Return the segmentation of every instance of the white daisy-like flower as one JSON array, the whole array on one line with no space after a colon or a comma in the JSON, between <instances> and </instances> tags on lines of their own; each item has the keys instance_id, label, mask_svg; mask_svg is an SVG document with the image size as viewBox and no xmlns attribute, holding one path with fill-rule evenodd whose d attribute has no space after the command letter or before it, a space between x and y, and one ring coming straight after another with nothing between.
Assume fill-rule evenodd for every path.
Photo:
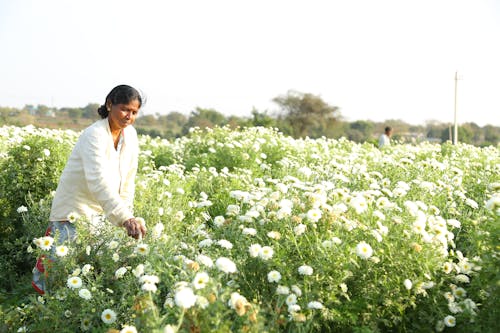
<instances>
[{"instance_id":1,"label":"white daisy-like flower","mask_svg":"<svg viewBox=\"0 0 500 333\"><path fill-rule=\"evenodd\" d=\"M306 275L308 276L313 274L313 268L311 266L305 265L303 265L298 268L298 273L301 275Z\"/></svg>"},{"instance_id":2,"label":"white daisy-like flower","mask_svg":"<svg viewBox=\"0 0 500 333\"><path fill-rule=\"evenodd\" d=\"M258 257L260 252L262 248L260 244L252 244L249 248L249 255L253 258L254 258Z\"/></svg>"},{"instance_id":3,"label":"white daisy-like flower","mask_svg":"<svg viewBox=\"0 0 500 333\"><path fill-rule=\"evenodd\" d=\"M108 246L108 248L112 250L117 248L119 244L117 241L113 240L109 242L107 246Z\"/></svg>"},{"instance_id":4,"label":"white daisy-like flower","mask_svg":"<svg viewBox=\"0 0 500 333\"><path fill-rule=\"evenodd\" d=\"M142 275L139 279L139 283L149 283L156 284L160 281L158 276L154 275Z\"/></svg>"},{"instance_id":5,"label":"white daisy-like flower","mask_svg":"<svg viewBox=\"0 0 500 333\"><path fill-rule=\"evenodd\" d=\"M257 230L253 228L243 228L242 230L242 234L245 235L255 236L257 234Z\"/></svg>"},{"instance_id":6,"label":"white daisy-like flower","mask_svg":"<svg viewBox=\"0 0 500 333\"><path fill-rule=\"evenodd\" d=\"M267 276L269 282L274 283L272 282L276 283L280 281L281 280L281 276L280 272L276 271L277 270L273 270L269 272Z\"/></svg>"},{"instance_id":7,"label":"white daisy-like flower","mask_svg":"<svg viewBox=\"0 0 500 333\"><path fill-rule=\"evenodd\" d=\"M82 285L82 281L80 277L76 276L71 276L67 281L67 285L69 288L76 289L80 288Z\"/></svg>"},{"instance_id":8,"label":"white daisy-like flower","mask_svg":"<svg viewBox=\"0 0 500 333\"><path fill-rule=\"evenodd\" d=\"M356 247L356 254L362 259L367 259L371 257L373 253L373 251L370 245L363 241L362 240Z\"/></svg>"},{"instance_id":9,"label":"white daisy-like flower","mask_svg":"<svg viewBox=\"0 0 500 333\"><path fill-rule=\"evenodd\" d=\"M60 245L56 247L56 254L58 257L62 257L66 256L69 252L69 248L66 246L64 245Z\"/></svg>"},{"instance_id":10,"label":"white daisy-like flower","mask_svg":"<svg viewBox=\"0 0 500 333\"><path fill-rule=\"evenodd\" d=\"M122 267L118 268L115 272L115 278L117 278L118 279L123 277L127 271L127 268L125 267Z\"/></svg>"},{"instance_id":11,"label":"white daisy-like flower","mask_svg":"<svg viewBox=\"0 0 500 333\"><path fill-rule=\"evenodd\" d=\"M453 264L450 262L445 262L443 265L443 269L444 273L449 274L453 269Z\"/></svg>"},{"instance_id":12,"label":"white daisy-like flower","mask_svg":"<svg viewBox=\"0 0 500 333\"><path fill-rule=\"evenodd\" d=\"M142 264L138 264L140 265L136 265L138 266L132 270L132 272L134 275L134 276L138 278L144 274L144 265Z\"/></svg>"},{"instance_id":13,"label":"white daisy-like flower","mask_svg":"<svg viewBox=\"0 0 500 333\"><path fill-rule=\"evenodd\" d=\"M115 322L117 318L117 316L115 312L113 310L109 309L105 309L101 314L101 318L104 323L107 324L111 324Z\"/></svg>"},{"instance_id":14,"label":"white daisy-like flower","mask_svg":"<svg viewBox=\"0 0 500 333\"><path fill-rule=\"evenodd\" d=\"M220 239L222 240L217 241L217 244L223 248L227 249L231 249L233 248L233 244L229 241L224 239Z\"/></svg>"},{"instance_id":15,"label":"white daisy-like flower","mask_svg":"<svg viewBox=\"0 0 500 333\"><path fill-rule=\"evenodd\" d=\"M192 282L194 289L201 289L205 287L209 281L210 280L209 275L205 272L199 272L201 273L197 273Z\"/></svg>"},{"instance_id":16,"label":"white daisy-like flower","mask_svg":"<svg viewBox=\"0 0 500 333\"><path fill-rule=\"evenodd\" d=\"M295 313L300 311L301 309L301 307L297 304L290 304L288 307L288 312L291 313Z\"/></svg>"},{"instance_id":17,"label":"white daisy-like flower","mask_svg":"<svg viewBox=\"0 0 500 333\"><path fill-rule=\"evenodd\" d=\"M119 333L136 333L138 332L135 326L133 326L125 325L120 331Z\"/></svg>"},{"instance_id":18,"label":"white daisy-like flower","mask_svg":"<svg viewBox=\"0 0 500 333\"><path fill-rule=\"evenodd\" d=\"M272 239L279 240L281 238L281 234L277 231L271 231L267 233L267 236Z\"/></svg>"},{"instance_id":19,"label":"white daisy-like flower","mask_svg":"<svg viewBox=\"0 0 500 333\"><path fill-rule=\"evenodd\" d=\"M297 303L297 295L293 293L292 293L287 296L285 301L288 306L290 306Z\"/></svg>"},{"instance_id":20,"label":"white daisy-like flower","mask_svg":"<svg viewBox=\"0 0 500 333\"><path fill-rule=\"evenodd\" d=\"M116 253L113 253L111 257L114 262L118 262L120 258L119 254L115 252Z\"/></svg>"},{"instance_id":21,"label":"white daisy-like flower","mask_svg":"<svg viewBox=\"0 0 500 333\"><path fill-rule=\"evenodd\" d=\"M51 237L49 236L45 236L34 240L34 242L37 246L43 250L50 250L54 241L55 240Z\"/></svg>"},{"instance_id":22,"label":"white daisy-like flower","mask_svg":"<svg viewBox=\"0 0 500 333\"><path fill-rule=\"evenodd\" d=\"M24 213L28 211L27 207L23 206L21 206L17 208L17 213L22 214L20 213Z\"/></svg>"},{"instance_id":23,"label":"white daisy-like flower","mask_svg":"<svg viewBox=\"0 0 500 333\"><path fill-rule=\"evenodd\" d=\"M198 295L196 300L196 304L198 307L202 309L206 309L210 303L209 302L207 298L203 296Z\"/></svg>"},{"instance_id":24,"label":"white daisy-like flower","mask_svg":"<svg viewBox=\"0 0 500 333\"><path fill-rule=\"evenodd\" d=\"M201 254L199 254L198 256L197 254L196 261L199 263L210 268L213 267L213 260L209 257L205 255Z\"/></svg>"},{"instance_id":25,"label":"white daisy-like flower","mask_svg":"<svg viewBox=\"0 0 500 333\"><path fill-rule=\"evenodd\" d=\"M67 220L71 223L75 223L80 217L80 215L79 214L75 212L72 212L67 215Z\"/></svg>"},{"instance_id":26,"label":"white daisy-like flower","mask_svg":"<svg viewBox=\"0 0 500 333\"><path fill-rule=\"evenodd\" d=\"M445 326L450 327L454 327L456 324L456 318L453 316L449 315L444 318L444 322Z\"/></svg>"},{"instance_id":27,"label":"white daisy-like flower","mask_svg":"<svg viewBox=\"0 0 500 333\"><path fill-rule=\"evenodd\" d=\"M470 283L470 279L467 275L463 274L459 274L455 276L455 280L460 283Z\"/></svg>"},{"instance_id":28,"label":"white daisy-like flower","mask_svg":"<svg viewBox=\"0 0 500 333\"><path fill-rule=\"evenodd\" d=\"M139 245L138 243L135 249L135 252L142 255L147 255L149 252L149 247L148 245L144 243L140 243Z\"/></svg>"},{"instance_id":29,"label":"white daisy-like flower","mask_svg":"<svg viewBox=\"0 0 500 333\"><path fill-rule=\"evenodd\" d=\"M272 258L274 253L272 247L268 246L264 246L260 249L259 253L259 257L264 260L268 260Z\"/></svg>"},{"instance_id":30,"label":"white daisy-like flower","mask_svg":"<svg viewBox=\"0 0 500 333\"><path fill-rule=\"evenodd\" d=\"M207 238L203 240L198 243L198 245L200 248L209 247L213 244L213 240L209 238Z\"/></svg>"},{"instance_id":31,"label":"white daisy-like flower","mask_svg":"<svg viewBox=\"0 0 500 333\"><path fill-rule=\"evenodd\" d=\"M276 293L279 295L288 295L290 292L290 288L286 286L280 285L276 288Z\"/></svg>"},{"instance_id":32,"label":"white daisy-like flower","mask_svg":"<svg viewBox=\"0 0 500 333\"><path fill-rule=\"evenodd\" d=\"M300 297L302 294L302 292L300 288L296 285L292 285L291 288L292 292L298 296L296 297Z\"/></svg>"},{"instance_id":33,"label":"white daisy-like flower","mask_svg":"<svg viewBox=\"0 0 500 333\"><path fill-rule=\"evenodd\" d=\"M458 287L453 290L453 295L458 298L465 298L467 294L465 289Z\"/></svg>"},{"instance_id":34,"label":"white daisy-like flower","mask_svg":"<svg viewBox=\"0 0 500 333\"><path fill-rule=\"evenodd\" d=\"M176 291L174 298L175 298L175 304L181 308L186 309L190 308L196 304L197 297L196 296L191 288L186 287L184 288L179 289L181 290Z\"/></svg>"},{"instance_id":35,"label":"white daisy-like flower","mask_svg":"<svg viewBox=\"0 0 500 333\"><path fill-rule=\"evenodd\" d=\"M92 298L92 294L91 293L88 289L84 288L81 288L78 293L80 297L86 300L90 300Z\"/></svg>"},{"instance_id":36,"label":"white daisy-like flower","mask_svg":"<svg viewBox=\"0 0 500 333\"><path fill-rule=\"evenodd\" d=\"M225 221L225 220L224 216L216 216L213 221L214 221L214 225L217 227L222 227L224 225Z\"/></svg>"},{"instance_id":37,"label":"white daisy-like flower","mask_svg":"<svg viewBox=\"0 0 500 333\"><path fill-rule=\"evenodd\" d=\"M308 211L306 215L307 215L308 220L312 221L313 222L317 222L322 217L322 213L320 209L316 208L313 208Z\"/></svg>"},{"instance_id":38,"label":"white daisy-like flower","mask_svg":"<svg viewBox=\"0 0 500 333\"><path fill-rule=\"evenodd\" d=\"M237 270L235 263L228 258L224 257L219 257L216 261L216 267L221 271L225 273L235 273Z\"/></svg>"},{"instance_id":39,"label":"white daisy-like flower","mask_svg":"<svg viewBox=\"0 0 500 333\"><path fill-rule=\"evenodd\" d=\"M312 301L308 303L307 307L310 309L321 309L323 308L323 304L321 302L317 301Z\"/></svg>"},{"instance_id":40,"label":"white daisy-like flower","mask_svg":"<svg viewBox=\"0 0 500 333\"><path fill-rule=\"evenodd\" d=\"M409 290L412 288L412 284L413 285L411 280L407 279L405 279L403 283L406 289Z\"/></svg>"},{"instance_id":41,"label":"white daisy-like flower","mask_svg":"<svg viewBox=\"0 0 500 333\"><path fill-rule=\"evenodd\" d=\"M152 283L145 283L141 285L141 290L148 292L156 293L155 292L157 291L157 287L156 284Z\"/></svg>"},{"instance_id":42,"label":"white daisy-like flower","mask_svg":"<svg viewBox=\"0 0 500 333\"><path fill-rule=\"evenodd\" d=\"M301 235L306 231L307 227L307 226L301 223L299 224L298 225L294 227L294 231L295 235L299 236L300 235Z\"/></svg>"}]
</instances>

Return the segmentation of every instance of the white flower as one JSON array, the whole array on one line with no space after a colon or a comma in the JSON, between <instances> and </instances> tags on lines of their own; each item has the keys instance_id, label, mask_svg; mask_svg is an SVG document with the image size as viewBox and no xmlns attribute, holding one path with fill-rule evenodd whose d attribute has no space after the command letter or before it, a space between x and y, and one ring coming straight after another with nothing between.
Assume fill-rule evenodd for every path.
<instances>
[{"instance_id":1,"label":"white flower","mask_svg":"<svg viewBox=\"0 0 500 333\"><path fill-rule=\"evenodd\" d=\"M443 269L444 273L448 274L452 271L453 267L453 264L450 262L445 262L443 265Z\"/></svg>"},{"instance_id":2,"label":"white flower","mask_svg":"<svg viewBox=\"0 0 500 333\"><path fill-rule=\"evenodd\" d=\"M73 223L77 221L80 217L80 215L79 214L75 212L72 212L67 215L67 220L71 223Z\"/></svg>"},{"instance_id":3,"label":"white flower","mask_svg":"<svg viewBox=\"0 0 500 333\"><path fill-rule=\"evenodd\" d=\"M124 326L123 327L121 331L120 329L120 333L137 333L137 330L135 326L132 326L126 325Z\"/></svg>"},{"instance_id":4,"label":"white flower","mask_svg":"<svg viewBox=\"0 0 500 333\"><path fill-rule=\"evenodd\" d=\"M233 244L231 242L224 239L222 239L218 241L217 244L223 248L227 249L231 249L233 248Z\"/></svg>"},{"instance_id":5,"label":"white flower","mask_svg":"<svg viewBox=\"0 0 500 333\"><path fill-rule=\"evenodd\" d=\"M347 293L348 289L347 285L345 283L341 283L340 285L339 283L339 286L343 293Z\"/></svg>"},{"instance_id":6,"label":"white flower","mask_svg":"<svg viewBox=\"0 0 500 333\"><path fill-rule=\"evenodd\" d=\"M206 309L208 307L209 303L208 299L206 297L197 295L196 305L202 309Z\"/></svg>"},{"instance_id":7,"label":"white flower","mask_svg":"<svg viewBox=\"0 0 500 333\"><path fill-rule=\"evenodd\" d=\"M300 288L296 285L293 285L292 284L291 289L293 292L294 293L298 296L296 297L300 297L302 294L302 292Z\"/></svg>"},{"instance_id":8,"label":"white flower","mask_svg":"<svg viewBox=\"0 0 500 333\"><path fill-rule=\"evenodd\" d=\"M320 209L316 208L313 208L307 212L307 217L310 221L315 222L316 222L322 217L322 213Z\"/></svg>"},{"instance_id":9,"label":"white flower","mask_svg":"<svg viewBox=\"0 0 500 333\"><path fill-rule=\"evenodd\" d=\"M134 275L134 276L138 278L144 274L144 265L142 264L138 264L136 268L132 270L132 272Z\"/></svg>"},{"instance_id":10,"label":"white flower","mask_svg":"<svg viewBox=\"0 0 500 333\"><path fill-rule=\"evenodd\" d=\"M221 271L227 273L235 273L237 270L235 263L228 258L224 257L221 257L216 260L216 267Z\"/></svg>"},{"instance_id":11,"label":"white flower","mask_svg":"<svg viewBox=\"0 0 500 333\"><path fill-rule=\"evenodd\" d=\"M280 281L281 279L281 275L278 271L274 270L273 270L269 272L267 276L269 282L273 283L274 282L276 283Z\"/></svg>"},{"instance_id":12,"label":"white flower","mask_svg":"<svg viewBox=\"0 0 500 333\"><path fill-rule=\"evenodd\" d=\"M192 282L193 287L196 289L200 289L204 288L209 281L209 276L208 274L204 272L200 272L199 274L198 272Z\"/></svg>"},{"instance_id":13,"label":"white flower","mask_svg":"<svg viewBox=\"0 0 500 333\"><path fill-rule=\"evenodd\" d=\"M196 256L196 261L210 268L213 267L213 262L211 258L205 255L201 254L200 254Z\"/></svg>"},{"instance_id":14,"label":"white flower","mask_svg":"<svg viewBox=\"0 0 500 333\"><path fill-rule=\"evenodd\" d=\"M115 322L117 317L116 313L112 310L110 309L106 309L102 312L101 317L102 321L106 324L111 324Z\"/></svg>"},{"instance_id":15,"label":"white flower","mask_svg":"<svg viewBox=\"0 0 500 333\"><path fill-rule=\"evenodd\" d=\"M135 252L142 255L147 255L149 252L149 246L147 244L141 243L142 244L138 244L135 249Z\"/></svg>"},{"instance_id":16,"label":"white flower","mask_svg":"<svg viewBox=\"0 0 500 333\"><path fill-rule=\"evenodd\" d=\"M455 280L460 283L470 283L470 279L467 275L463 274L457 274L459 275L455 276Z\"/></svg>"},{"instance_id":17,"label":"white flower","mask_svg":"<svg viewBox=\"0 0 500 333\"><path fill-rule=\"evenodd\" d=\"M313 268L307 265L303 265L298 268L298 273L301 275L312 275L313 273Z\"/></svg>"},{"instance_id":18,"label":"white flower","mask_svg":"<svg viewBox=\"0 0 500 333\"><path fill-rule=\"evenodd\" d=\"M116 252L112 254L112 259L114 262L118 262L120 258L118 252L117 254Z\"/></svg>"},{"instance_id":19,"label":"white flower","mask_svg":"<svg viewBox=\"0 0 500 333\"><path fill-rule=\"evenodd\" d=\"M288 306L290 306L297 303L297 295L293 293L287 296L285 301Z\"/></svg>"},{"instance_id":20,"label":"white flower","mask_svg":"<svg viewBox=\"0 0 500 333\"><path fill-rule=\"evenodd\" d=\"M186 309L190 308L196 304L197 297L196 296L191 288L185 287L186 288L182 288L175 293L175 304L181 308Z\"/></svg>"},{"instance_id":21,"label":"white flower","mask_svg":"<svg viewBox=\"0 0 500 333\"><path fill-rule=\"evenodd\" d=\"M249 253L251 257L255 258L260 255L259 254L262 248L260 244L252 244L249 248Z\"/></svg>"},{"instance_id":22,"label":"white flower","mask_svg":"<svg viewBox=\"0 0 500 333\"><path fill-rule=\"evenodd\" d=\"M276 293L279 295L288 295L290 292L290 288L286 286L280 285L279 285L276 290Z\"/></svg>"},{"instance_id":23,"label":"white flower","mask_svg":"<svg viewBox=\"0 0 500 333\"><path fill-rule=\"evenodd\" d=\"M112 250L117 248L119 244L117 241L113 240L109 242L108 247L108 248Z\"/></svg>"},{"instance_id":24,"label":"white flower","mask_svg":"<svg viewBox=\"0 0 500 333\"><path fill-rule=\"evenodd\" d=\"M412 281L408 279L405 279L403 283L406 289L409 290L412 288Z\"/></svg>"},{"instance_id":25,"label":"white flower","mask_svg":"<svg viewBox=\"0 0 500 333\"><path fill-rule=\"evenodd\" d=\"M127 268L125 267L121 267L115 271L115 278L117 278L118 279L123 277L127 271Z\"/></svg>"},{"instance_id":26,"label":"white flower","mask_svg":"<svg viewBox=\"0 0 500 333\"><path fill-rule=\"evenodd\" d=\"M69 252L69 251L68 247L64 245L61 245L56 247L56 254L58 257L62 257L66 256Z\"/></svg>"},{"instance_id":27,"label":"white flower","mask_svg":"<svg viewBox=\"0 0 500 333\"><path fill-rule=\"evenodd\" d=\"M454 327L456 324L456 320L454 316L449 315L444 318L444 324L448 327Z\"/></svg>"},{"instance_id":28,"label":"white flower","mask_svg":"<svg viewBox=\"0 0 500 333\"><path fill-rule=\"evenodd\" d=\"M214 219L214 224L216 227L220 227L224 225L225 221L225 220L224 216L216 216Z\"/></svg>"},{"instance_id":29,"label":"white flower","mask_svg":"<svg viewBox=\"0 0 500 333\"><path fill-rule=\"evenodd\" d=\"M145 283L141 286L141 290L148 292L150 292L155 293L157 290L157 288L156 284L152 283Z\"/></svg>"},{"instance_id":30,"label":"white flower","mask_svg":"<svg viewBox=\"0 0 500 333\"><path fill-rule=\"evenodd\" d=\"M207 238L203 240L198 243L198 245L200 248L209 247L213 244L213 240L209 238Z\"/></svg>"},{"instance_id":31,"label":"white flower","mask_svg":"<svg viewBox=\"0 0 500 333\"><path fill-rule=\"evenodd\" d=\"M259 252L259 257L264 260L268 260L272 258L274 253L273 248L269 246L265 246L261 248Z\"/></svg>"},{"instance_id":32,"label":"white flower","mask_svg":"<svg viewBox=\"0 0 500 333\"><path fill-rule=\"evenodd\" d=\"M139 279L139 283L149 283L156 284L160 281L158 276L154 275L142 275Z\"/></svg>"},{"instance_id":33,"label":"white flower","mask_svg":"<svg viewBox=\"0 0 500 333\"><path fill-rule=\"evenodd\" d=\"M177 330L175 326L169 324L164 327L163 333L177 333Z\"/></svg>"},{"instance_id":34,"label":"white flower","mask_svg":"<svg viewBox=\"0 0 500 333\"><path fill-rule=\"evenodd\" d=\"M67 285L69 288L76 289L80 288L82 286L82 282L81 278L76 276L71 276L67 281Z\"/></svg>"},{"instance_id":35,"label":"white flower","mask_svg":"<svg viewBox=\"0 0 500 333\"><path fill-rule=\"evenodd\" d=\"M27 207L23 206L21 206L17 208L17 213L24 213L28 211Z\"/></svg>"},{"instance_id":36,"label":"white flower","mask_svg":"<svg viewBox=\"0 0 500 333\"><path fill-rule=\"evenodd\" d=\"M310 309L321 309L323 308L323 304L321 302L315 301L311 301L313 302L309 302L307 307Z\"/></svg>"},{"instance_id":37,"label":"white flower","mask_svg":"<svg viewBox=\"0 0 500 333\"><path fill-rule=\"evenodd\" d=\"M301 223L299 224L298 225L294 227L294 231L295 235L299 236L299 235L303 234L306 230L307 229L306 225L305 225Z\"/></svg>"},{"instance_id":38,"label":"white flower","mask_svg":"<svg viewBox=\"0 0 500 333\"><path fill-rule=\"evenodd\" d=\"M51 237L49 236L45 236L43 237L34 239L34 241L33 241L35 244L36 245L43 250L50 250L54 241L55 240Z\"/></svg>"},{"instance_id":39,"label":"white flower","mask_svg":"<svg viewBox=\"0 0 500 333\"><path fill-rule=\"evenodd\" d=\"M457 288L453 290L453 295L458 298L465 298L467 294L465 290L466 289L464 289L460 287Z\"/></svg>"},{"instance_id":40,"label":"white flower","mask_svg":"<svg viewBox=\"0 0 500 333\"><path fill-rule=\"evenodd\" d=\"M277 231L271 231L267 233L267 236L272 239L279 240L281 238L281 234Z\"/></svg>"},{"instance_id":41,"label":"white flower","mask_svg":"<svg viewBox=\"0 0 500 333\"><path fill-rule=\"evenodd\" d=\"M245 228L242 230L242 234L245 235L255 236L257 234L257 230L253 228Z\"/></svg>"},{"instance_id":42,"label":"white flower","mask_svg":"<svg viewBox=\"0 0 500 333\"><path fill-rule=\"evenodd\" d=\"M43 153L46 157L50 156L50 150L49 150L45 148L44 150L43 148Z\"/></svg>"},{"instance_id":43,"label":"white flower","mask_svg":"<svg viewBox=\"0 0 500 333\"><path fill-rule=\"evenodd\" d=\"M92 297L91 292L87 289L84 288L80 289L78 294L79 294L80 297L86 300L90 300Z\"/></svg>"},{"instance_id":44,"label":"white flower","mask_svg":"<svg viewBox=\"0 0 500 333\"><path fill-rule=\"evenodd\" d=\"M359 257L363 259L367 259L371 257L373 253L373 251L370 245L363 241L359 243L358 244L356 248L356 253Z\"/></svg>"}]
</instances>

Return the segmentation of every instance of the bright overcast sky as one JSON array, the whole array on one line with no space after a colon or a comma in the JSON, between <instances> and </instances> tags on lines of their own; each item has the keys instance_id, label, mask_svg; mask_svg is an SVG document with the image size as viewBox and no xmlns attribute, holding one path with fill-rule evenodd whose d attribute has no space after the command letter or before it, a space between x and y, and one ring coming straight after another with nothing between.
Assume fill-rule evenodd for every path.
<instances>
[{"instance_id":1,"label":"bright overcast sky","mask_svg":"<svg viewBox=\"0 0 500 333\"><path fill-rule=\"evenodd\" d=\"M429 119L452 123L454 114L455 70L459 73L457 101L458 123L473 122L481 126L488 124L500 126L500 1L496 0L286 0L245 1L231 0L176 1L130 0L0 0L0 106L21 107L26 104L42 104L58 107L82 107L90 102L103 103L107 93L117 84L129 84L143 91L148 100L142 111L149 114L179 111L187 114L196 107L212 108L227 115L249 116L253 107L272 112L278 108L271 99L290 90L318 95L330 104L340 107L341 114L347 121L400 119L412 124L422 124Z\"/></svg>"}]
</instances>

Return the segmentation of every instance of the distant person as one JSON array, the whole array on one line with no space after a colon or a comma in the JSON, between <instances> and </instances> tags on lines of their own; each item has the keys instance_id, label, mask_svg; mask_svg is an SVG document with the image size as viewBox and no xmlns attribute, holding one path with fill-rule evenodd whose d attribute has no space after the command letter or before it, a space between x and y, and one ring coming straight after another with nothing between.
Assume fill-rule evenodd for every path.
<instances>
[{"instance_id":1,"label":"distant person","mask_svg":"<svg viewBox=\"0 0 500 333\"><path fill-rule=\"evenodd\" d=\"M135 186L135 180L138 164L139 145L136 130L132 126L142 105L142 97L136 89L127 85L119 85L112 89L107 96L104 103L97 111L101 118L88 127L82 132L75 145L60 178L52 203L48 228L45 235L54 237L58 233L57 244L52 244L50 254L39 258L33 271L32 285L38 293L43 294L47 291L46 277L47 279L46 263L55 260L55 247L65 241L72 241L76 236L75 215L86 217L93 227L99 228L105 217L114 225L126 229L128 235L136 239L147 232L145 228L132 212Z\"/></svg>"},{"instance_id":2,"label":"distant person","mask_svg":"<svg viewBox=\"0 0 500 333\"><path fill-rule=\"evenodd\" d=\"M385 146L389 146L390 144L392 133L393 130L392 129L390 126L386 126L388 127L385 127L385 132L379 137L379 141L378 142L379 148L381 148Z\"/></svg>"}]
</instances>

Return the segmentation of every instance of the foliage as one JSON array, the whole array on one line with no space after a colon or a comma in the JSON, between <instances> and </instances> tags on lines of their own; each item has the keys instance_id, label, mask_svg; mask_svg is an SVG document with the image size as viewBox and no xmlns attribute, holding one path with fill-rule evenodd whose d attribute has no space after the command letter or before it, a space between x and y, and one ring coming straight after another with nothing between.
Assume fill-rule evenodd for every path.
<instances>
[{"instance_id":1,"label":"foliage","mask_svg":"<svg viewBox=\"0 0 500 333\"><path fill-rule=\"evenodd\" d=\"M84 218L76 222L79 240L67 244L68 255L58 257L49 270L50 293L40 298L32 294L1 309L4 323L9 330L26 329L31 332L123 330L133 326L140 332L422 332L437 331L496 332L499 304L498 242L500 207L500 177L498 148L443 144L393 145L381 152L371 144L358 144L345 139L293 139L274 130L260 127L233 130L215 127L205 130L193 128L187 136L172 141L146 136L140 136L141 154L136 190L135 212L147 223L148 233L141 241L128 238L122 230L104 224L96 237ZM43 224L50 201L28 201L26 210L19 211L24 226ZM12 149L22 143L4 143L14 129L8 128L0 146ZM33 259L47 251L31 243ZM18 251L25 253L27 245L18 244ZM59 137L61 133L53 130L48 136Z\"/></svg>"}]
</instances>

